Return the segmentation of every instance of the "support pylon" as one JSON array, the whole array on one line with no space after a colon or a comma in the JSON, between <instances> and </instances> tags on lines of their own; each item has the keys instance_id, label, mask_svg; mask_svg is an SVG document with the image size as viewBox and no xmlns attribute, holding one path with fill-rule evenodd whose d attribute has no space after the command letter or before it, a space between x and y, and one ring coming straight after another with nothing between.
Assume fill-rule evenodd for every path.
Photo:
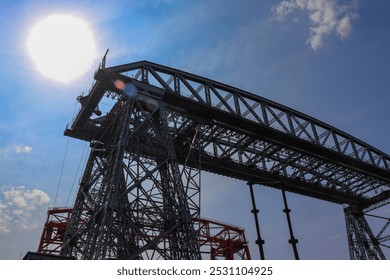
<instances>
[{"instance_id":1,"label":"support pylon","mask_svg":"<svg viewBox=\"0 0 390 280\"><path fill-rule=\"evenodd\" d=\"M188 184L182 181L182 173L188 174L187 178L193 178L186 172L181 172L178 165L167 121L168 115L160 101L152 98L147 100L134 96L130 97L124 95L115 105L108 116L98 140L91 142L91 151L87 165L81 181L69 227L66 233L61 255L75 257L79 259L201 259L200 250L192 219L200 214L198 202L194 197L198 191L192 182Z\"/></svg>"},{"instance_id":2,"label":"support pylon","mask_svg":"<svg viewBox=\"0 0 390 280\"><path fill-rule=\"evenodd\" d=\"M348 240L350 257L351 260L382 260L386 259L379 245L379 241L378 240L373 233L366 219L362 210L356 207L350 206L344 209L347 231Z\"/></svg>"}]
</instances>

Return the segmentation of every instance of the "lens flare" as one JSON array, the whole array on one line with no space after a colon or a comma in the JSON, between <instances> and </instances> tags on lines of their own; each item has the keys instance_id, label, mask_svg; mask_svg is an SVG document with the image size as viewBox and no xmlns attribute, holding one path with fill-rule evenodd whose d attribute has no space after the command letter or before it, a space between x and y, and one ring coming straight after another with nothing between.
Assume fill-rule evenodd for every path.
<instances>
[{"instance_id":1,"label":"lens flare","mask_svg":"<svg viewBox=\"0 0 390 280\"><path fill-rule=\"evenodd\" d=\"M119 80L115 80L114 82L114 86L119 90L124 91L126 87L126 85L123 81Z\"/></svg>"}]
</instances>

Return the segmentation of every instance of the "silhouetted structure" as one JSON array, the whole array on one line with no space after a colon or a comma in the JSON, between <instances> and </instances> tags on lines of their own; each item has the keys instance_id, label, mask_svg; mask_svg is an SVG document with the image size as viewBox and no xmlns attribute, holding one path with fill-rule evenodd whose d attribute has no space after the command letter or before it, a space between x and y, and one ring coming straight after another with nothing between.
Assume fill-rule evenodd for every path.
<instances>
[{"instance_id":1,"label":"silhouetted structure","mask_svg":"<svg viewBox=\"0 0 390 280\"><path fill-rule=\"evenodd\" d=\"M385 259L381 248L390 238L384 234L389 222L374 236L364 216L368 212L388 204L390 200L390 156L350 135L311 117L261 97L221 83L179 70L145 61L123 65L106 68L102 66L95 74L96 81L87 95L78 97L82 107L70 127L66 129L65 135L90 142L91 152L80 185L69 226L65 235L61 255L75 257L79 259L200 259L201 255L198 237L199 227L192 221L199 218L199 175L202 170L242 180L253 185L259 184L282 190L295 193L344 205L351 259ZM290 228L291 240L297 259L296 242L293 234L286 200L285 209ZM264 242L259 234L258 245ZM254 215L257 210L254 203Z\"/></svg>"}]
</instances>

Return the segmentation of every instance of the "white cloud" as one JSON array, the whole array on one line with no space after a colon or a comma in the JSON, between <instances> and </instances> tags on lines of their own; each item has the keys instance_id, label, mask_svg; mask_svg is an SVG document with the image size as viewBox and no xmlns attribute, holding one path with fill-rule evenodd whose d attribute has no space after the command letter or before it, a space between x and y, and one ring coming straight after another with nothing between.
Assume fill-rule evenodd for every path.
<instances>
[{"instance_id":1,"label":"white cloud","mask_svg":"<svg viewBox=\"0 0 390 280\"><path fill-rule=\"evenodd\" d=\"M345 15L339 22L337 28L337 33L341 39L346 39L344 38L348 37L352 30L351 18L349 15Z\"/></svg>"},{"instance_id":2,"label":"white cloud","mask_svg":"<svg viewBox=\"0 0 390 280\"><path fill-rule=\"evenodd\" d=\"M27 154L32 152L32 147L27 145L13 145L15 146L11 146L4 148L0 149L0 155L5 155L3 156L10 154Z\"/></svg>"},{"instance_id":3,"label":"white cloud","mask_svg":"<svg viewBox=\"0 0 390 280\"><path fill-rule=\"evenodd\" d=\"M15 146L14 149L15 147L15 151L17 154L26 153L30 153L32 151L32 147L28 146Z\"/></svg>"},{"instance_id":4,"label":"white cloud","mask_svg":"<svg viewBox=\"0 0 390 280\"><path fill-rule=\"evenodd\" d=\"M44 192L38 189L28 189L22 186L18 187L0 187L0 194L2 194L2 199L0 196L0 235L8 234L15 230L22 229L29 230L38 228L40 222L44 216L48 204L50 200L49 196Z\"/></svg>"},{"instance_id":5,"label":"white cloud","mask_svg":"<svg viewBox=\"0 0 390 280\"><path fill-rule=\"evenodd\" d=\"M273 8L273 12L274 18L278 21L282 21L296 10L304 10L309 14L310 24L310 34L307 42L313 50L319 49L323 44L324 37L332 33L336 33L339 38L343 40L347 38L352 31L352 21L358 18L357 10L358 4L358 0L351 0L346 4L340 5L338 0L284 0Z\"/></svg>"}]
</instances>

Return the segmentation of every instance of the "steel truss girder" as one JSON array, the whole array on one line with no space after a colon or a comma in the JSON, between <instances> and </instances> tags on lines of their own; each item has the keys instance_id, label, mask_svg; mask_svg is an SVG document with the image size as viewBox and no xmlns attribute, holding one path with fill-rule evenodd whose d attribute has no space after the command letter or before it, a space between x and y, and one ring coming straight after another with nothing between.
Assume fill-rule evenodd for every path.
<instances>
[{"instance_id":1,"label":"steel truss girder","mask_svg":"<svg viewBox=\"0 0 390 280\"><path fill-rule=\"evenodd\" d=\"M176 157L171 136L168 131L166 110L157 102L146 103L135 98L123 97L117 101L107 117L98 138L91 142L91 153L80 186L69 227L65 239L61 254L65 256L71 256L81 259L200 259L199 246L192 218L199 216L199 188L193 170L184 167L180 170Z\"/></svg>"},{"instance_id":2,"label":"steel truss girder","mask_svg":"<svg viewBox=\"0 0 390 280\"><path fill-rule=\"evenodd\" d=\"M230 114L265 126L270 127L283 133L317 145L369 164L389 171L390 157L373 147L365 143L360 140L322 122L282 105L258 96L230 86L182 71L164 66L145 61L118 66L105 69L108 71L130 76L134 73L142 71L143 75L139 80L156 86L163 89L164 91L176 94L211 108L226 112Z\"/></svg>"},{"instance_id":3,"label":"steel truss girder","mask_svg":"<svg viewBox=\"0 0 390 280\"><path fill-rule=\"evenodd\" d=\"M97 81L87 96L79 98L85 102L70 129L65 130L67 135L90 141L94 139L99 132L101 124L105 122L105 117L93 117L101 99L109 96L115 98L124 92L115 88L114 83L118 79L131 86L132 90L145 98L154 98L164 102L168 115L168 126L178 154L188 152L187 143L191 140L193 128L199 124L203 125L201 147L199 151L202 155L202 160L211 164L203 166L209 171L246 180L272 180L270 186L275 186L275 180L287 182L286 190L341 204L354 204L364 208L372 206L390 197L390 172L389 167L390 157L386 154L352 136L322 122L277 103L230 86L175 69L143 61L135 63L97 70L95 78ZM179 161L183 162L184 155L178 155ZM225 168L215 167L223 162Z\"/></svg>"}]
</instances>

